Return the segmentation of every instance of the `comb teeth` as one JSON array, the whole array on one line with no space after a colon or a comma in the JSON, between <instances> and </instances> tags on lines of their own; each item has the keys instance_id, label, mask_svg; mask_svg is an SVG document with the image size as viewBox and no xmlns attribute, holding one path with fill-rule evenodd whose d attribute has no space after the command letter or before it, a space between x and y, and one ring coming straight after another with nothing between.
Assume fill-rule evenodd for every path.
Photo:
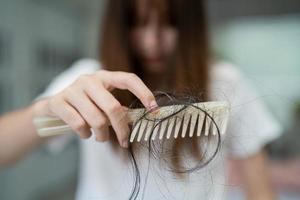
<instances>
[{"instance_id":1,"label":"comb teeth","mask_svg":"<svg viewBox=\"0 0 300 200\"><path fill-rule=\"evenodd\" d=\"M217 135L218 128L221 134L225 133L229 112L229 106L224 102L207 102L205 103L199 103L194 105L204 110L203 111L194 107L190 106L179 112L167 119L159 120L155 120L143 119L136 122L131 134L130 141L131 142L135 141L140 142L141 140L148 141L149 139L153 140L167 138L165 139L174 138L178 138L178 136L185 137L201 136L202 133L204 136ZM165 107L160 108L159 112L159 116L168 116L172 113L169 105L167 110ZM178 109L177 104L172 109L177 110ZM213 123L212 118L214 121ZM218 127L217 129L216 124Z\"/></svg>"},{"instance_id":2,"label":"comb teeth","mask_svg":"<svg viewBox=\"0 0 300 200\"><path fill-rule=\"evenodd\" d=\"M161 127L159 133L159 139L162 139L166 131L168 124L168 120L164 120L161 124Z\"/></svg>"},{"instance_id":3,"label":"comb teeth","mask_svg":"<svg viewBox=\"0 0 300 200\"><path fill-rule=\"evenodd\" d=\"M130 140L130 142L134 142L133 141L139 131L141 123L141 121L139 121L133 124L135 125L132 127L134 127L131 133Z\"/></svg>"},{"instance_id":4,"label":"comb teeth","mask_svg":"<svg viewBox=\"0 0 300 200\"><path fill-rule=\"evenodd\" d=\"M174 136L174 138L177 138L179 134L179 131L181 126L182 120L178 117L176 117L175 125L176 123L175 127Z\"/></svg>"},{"instance_id":5,"label":"comb teeth","mask_svg":"<svg viewBox=\"0 0 300 200\"><path fill-rule=\"evenodd\" d=\"M139 133L137 139L138 142L140 142L142 138L142 137L144 134L146 130L148 123L148 121L147 120L143 120L142 119L140 128Z\"/></svg>"},{"instance_id":6,"label":"comb teeth","mask_svg":"<svg viewBox=\"0 0 300 200\"><path fill-rule=\"evenodd\" d=\"M195 115L191 115L190 122L189 137L192 137L195 131L195 127L197 122L198 116L198 114L193 114Z\"/></svg>"},{"instance_id":7,"label":"comb teeth","mask_svg":"<svg viewBox=\"0 0 300 200\"><path fill-rule=\"evenodd\" d=\"M155 124L154 121L148 121L148 122L145 135L144 139L146 142L149 138L151 134L151 133L153 130Z\"/></svg>"},{"instance_id":8,"label":"comb teeth","mask_svg":"<svg viewBox=\"0 0 300 200\"><path fill-rule=\"evenodd\" d=\"M205 115L205 122L204 131L204 135L207 136L209 135L209 133L211 122L211 118L207 115Z\"/></svg>"},{"instance_id":9,"label":"comb teeth","mask_svg":"<svg viewBox=\"0 0 300 200\"><path fill-rule=\"evenodd\" d=\"M151 140L154 140L157 134L159 133L161 124L155 124L155 127L152 133Z\"/></svg>"},{"instance_id":10,"label":"comb teeth","mask_svg":"<svg viewBox=\"0 0 300 200\"><path fill-rule=\"evenodd\" d=\"M221 134L224 134L226 129L229 116L229 104L226 102L203 102L190 105L192 106L179 105L175 105L160 107L158 108L158 112L152 112L147 114L147 119L140 120L140 117L147 113L145 109L130 109L127 113L128 123L133 123L133 129L130 136L130 142L137 141L139 142L143 140L145 141L158 139L169 138L187 137L200 136L203 134L207 136L211 133L215 136L219 130ZM68 133L73 131L69 125L68 125L62 120L56 117L43 116L45 117L37 117L33 120L39 136L44 137ZM214 121L218 127L215 126ZM214 122L212 122L213 118Z\"/></svg>"},{"instance_id":11,"label":"comb teeth","mask_svg":"<svg viewBox=\"0 0 300 200\"><path fill-rule=\"evenodd\" d=\"M174 129L175 124L175 120L174 119L169 121L168 129L166 137L168 140L171 136L172 132Z\"/></svg>"}]
</instances>

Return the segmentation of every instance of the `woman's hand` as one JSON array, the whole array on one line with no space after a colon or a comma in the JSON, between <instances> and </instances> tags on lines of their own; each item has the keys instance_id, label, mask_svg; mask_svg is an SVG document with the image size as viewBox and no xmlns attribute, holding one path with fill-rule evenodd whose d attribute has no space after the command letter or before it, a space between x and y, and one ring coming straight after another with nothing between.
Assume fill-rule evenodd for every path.
<instances>
[{"instance_id":1,"label":"woman's hand","mask_svg":"<svg viewBox=\"0 0 300 200\"><path fill-rule=\"evenodd\" d=\"M72 84L56 95L39 101L36 105L35 112L35 116L42 116L46 115L59 117L64 121L77 133L83 138L87 138L91 136L90 127L96 135L96 141L103 141L108 140L109 136L108 131L108 120L109 120L117 136L119 142L122 147L128 147L128 138L130 129L124 117L126 115L125 110L126 110L114 96L110 92L115 88L128 90L138 97L146 108L151 108L157 106L154 95L152 93L146 86L139 77L132 73L107 71L106 70L102 70L90 75L82 75Z\"/></svg>"}]
</instances>

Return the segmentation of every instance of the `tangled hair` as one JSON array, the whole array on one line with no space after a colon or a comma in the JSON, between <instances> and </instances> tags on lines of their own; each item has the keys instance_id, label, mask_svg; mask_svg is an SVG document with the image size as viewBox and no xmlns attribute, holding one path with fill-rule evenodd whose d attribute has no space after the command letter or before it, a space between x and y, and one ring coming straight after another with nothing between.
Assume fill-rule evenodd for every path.
<instances>
[{"instance_id":1,"label":"tangled hair","mask_svg":"<svg viewBox=\"0 0 300 200\"><path fill-rule=\"evenodd\" d=\"M166 120L183 111L189 107L194 107L205 114L205 119L209 118L212 122L210 127L203 127L201 136L193 139L188 136L184 138L179 137L175 139L173 138L167 139L142 141L129 145L129 156L134 172L134 184L129 199L137 199L141 189L141 176L137 160L137 153L141 152L140 148L146 148L148 155L148 167L152 158L159 161L161 166L165 167L167 171L171 172L178 177L183 179L185 174L189 174L199 170L206 166L216 157L221 145L221 137L219 128L214 119L205 109L198 107L193 104L200 101L200 99L195 97L181 95L181 96L163 92L154 92L159 106L172 105L182 105L180 108L175 110L167 116L160 118L153 119L148 117L155 109L150 110L146 112L139 118L137 122L141 120L155 120L155 126L152 128L150 138L152 136L154 128ZM213 137L211 133L207 136L204 137L203 130L208 128L210 132L215 125L215 130L217 130L217 135ZM214 138L217 140L212 152L208 152L208 145L213 143L209 142ZM144 190L146 188L147 176L149 172L149 167L146 173ZM177 148L179 142L182 146L180 153ZM138 103L134 102L131 106L131 108L136 107ZM133 125L132 130L134 129L135 125ZM189 130L189 126L187 130Z\"/></svg>"},{"instance_id":2,"label":"tangled hair","mask_svg":"<svg viewBox=\"0 0 300 200\"><path fill-rule=\"evenodd\" d=\"M158 93L157 98L159 106L178 104L184 104L182 111L193 104L191 103L209 100L209 91L210 75L209 71L210 57L210 49L207 23L204 0L152 0L147 2L147 9L144 14L149 17L150 11L156 10L159 20L174 27L178 33L178 37L171 61L166 64L166 75L163 79L167 88L157 88L152 81L144 82L150 90L173 90L177 94L186 90L196 88L196 97L201 96L202 99L183 95L182 96L165 93ZM142 79L146 81L148 75L139 57L134 50L131 39L131 32L136 26L138 22L138 12L140 3L145 1L129 0L110 0L108 2L101 30L101 35L99 39L99 58L105 70L130 72L134 73ZM183 177L185 173L190 173L206 165L211 159L206 159L208 154L204 147L200 142L206 140L210 137L181 138L156 141L151 141L139 143L133 143L129 148L129 156L132 161L135 177L134 187L129 199L137 199L140 189L140 174L139 167L137 163L137 154L144 149L148 150L149 163L151 158L159 160L162 166L168 167L168 170L173 172L179 177ZM134 107L138 104L131 104L135 98L131 93L125 90L114 90L113 94L120 103L125 106ZM192 167L184 165L182 161L186 159L185 153L200 162ZM159 124L173 116L171 115L161 119L157 119ZM140 120L145 119L153 111L149 111L142 116ZM217 153L219 147L217 147L215 152ZM207 117L212 118L208 113ZM211 155L212 160L215 155ZM202 142L208 144L211 142ZM115 147L119 144L115 143Z\"/></svg>"}]
</instances>

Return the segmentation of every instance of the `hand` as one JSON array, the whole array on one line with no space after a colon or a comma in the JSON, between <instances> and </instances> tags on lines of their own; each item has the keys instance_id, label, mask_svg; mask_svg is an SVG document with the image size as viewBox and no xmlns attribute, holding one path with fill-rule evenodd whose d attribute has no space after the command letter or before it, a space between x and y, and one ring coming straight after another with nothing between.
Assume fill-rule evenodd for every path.
<instances>
[{"instance_id":1,"label":"hand","mask_svg":"<svg viewBox=\"0 0 300 200\"><path fill-rule=\"evenodd\" d=\"M96 136L96 141L105 141L109 139L108 126L108 120L109 120L117 136L119 142L122 147L128 147L128 140L130 129L124 116L126 115L125 110L126 110L114 96L110 93L114 88L122 89L126 89L133 93L143 104L147 108L152 108L157 106L154 95L152 93L146 86L139 77L132 73L107 71L106 70L102 70L90 75L81 75L76 81L59 93L49 98L47 98L37 102L35 110L35 116L42 116L46 115L59 117L64 121L77 133L83 138L87 138L91 136L91 127Z\"/></svg>"}]
</instances>

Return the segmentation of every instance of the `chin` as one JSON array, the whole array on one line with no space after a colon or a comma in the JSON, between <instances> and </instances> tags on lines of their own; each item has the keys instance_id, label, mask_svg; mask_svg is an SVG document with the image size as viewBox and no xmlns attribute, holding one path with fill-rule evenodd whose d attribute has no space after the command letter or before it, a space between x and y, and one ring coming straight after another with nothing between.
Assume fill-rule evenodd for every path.
<instances>
[{"instance_id":1,"label":"chin","mask_svg":"<svg viewBox=\"0 0 300 200\"><path fill-rule=\"evenodd\" d=\"M146 63L144 64L145 68L146 71L150 73L160 74L164 72L166 67L162 62L157 62L159 63Z\"/></svg>"}]
</instances>

